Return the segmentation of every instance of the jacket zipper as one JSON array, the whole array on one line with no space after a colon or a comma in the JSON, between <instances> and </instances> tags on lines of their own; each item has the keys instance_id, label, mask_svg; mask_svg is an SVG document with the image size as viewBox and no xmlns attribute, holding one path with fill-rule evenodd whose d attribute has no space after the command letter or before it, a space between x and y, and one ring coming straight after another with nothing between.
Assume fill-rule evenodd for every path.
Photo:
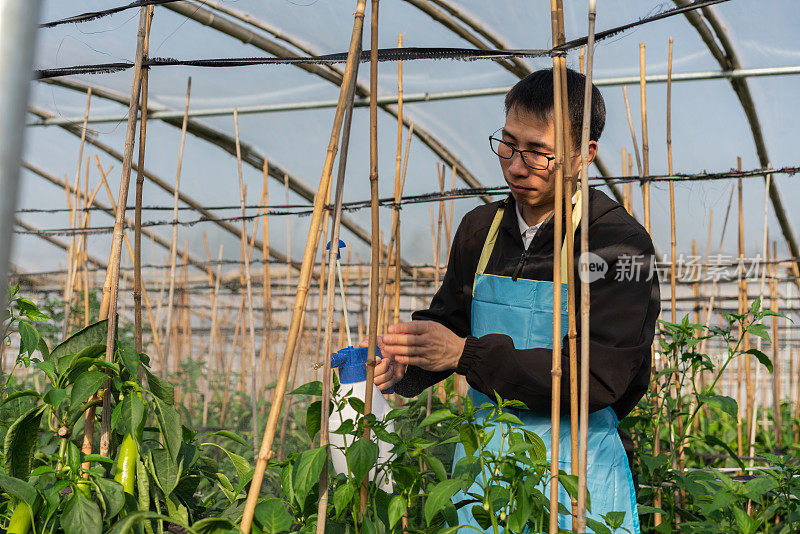
<instances>
[{"instance_id":1,"label":"jacket zipper","mask_svg":"<svg viewBox=\"0 0 800 534\"><path fill-rule=\"evenodd\" d=\"M512 277L512 281L516 281L519 276L524 265L526 261L528 250L524 249L522 254L516 267Z\"/></svg>"}]
</instances>

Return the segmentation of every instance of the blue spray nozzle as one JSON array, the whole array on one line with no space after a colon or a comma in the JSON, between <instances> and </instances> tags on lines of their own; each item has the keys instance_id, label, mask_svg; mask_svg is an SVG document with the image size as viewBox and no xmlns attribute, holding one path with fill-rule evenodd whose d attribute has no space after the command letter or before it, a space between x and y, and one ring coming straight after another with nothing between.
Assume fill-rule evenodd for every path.
<instances>
[{"instance_id":1,"label":"blue spray nozzle","mask_svg":"<svg viewBox=\"0 0 800 534\"><path fill-rule=\"evenodd\" d=\"M331 354L331 368L339 368L339 376L340 382L344 384L351 383L362 382L366 380L366 364L368 347L355 347L349 346ZM381 392L389 395L395 391L393 386ZM376 347L376 357L380 357L380 349Z\"/></svg>"},{"instance_id":2,"label":"blue spray nozzle","mask_svg":"<svg viewBox=\"0 0 800 534\"><path fill-rule=\"evenodd\" d=\"M346 248L346 244L341 238L338 242L337 253L337 260L341 259L341 255L340 251L342 248ZM326 250L330 250L332 241L329 241L326 246Z\"/></svg>"}]
</instances>

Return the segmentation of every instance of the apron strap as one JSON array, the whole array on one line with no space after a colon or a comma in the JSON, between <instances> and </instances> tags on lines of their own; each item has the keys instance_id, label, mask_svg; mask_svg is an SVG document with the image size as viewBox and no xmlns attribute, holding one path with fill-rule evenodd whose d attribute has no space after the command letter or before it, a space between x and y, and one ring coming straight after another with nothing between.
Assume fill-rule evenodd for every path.
<instances>
[{"instance_id":1,"label":"apron strap","mask_svg":"<svg viewBox=\"0 0 800 534\"><path fill-rule=\"evenodd\" d=\"M484 274L488 261L491 256L496 240L506 205L504 201L498 208L491 225L483 246L476 271L476 274ZM572 212L573 234L577 228L581 219L581 208L582 202L581 191L577 189L576 196L576 201ZM567 281L567 262L566 235L562 244L561 253L561 277L562 281Z\"/></svg>"}]
</instances>

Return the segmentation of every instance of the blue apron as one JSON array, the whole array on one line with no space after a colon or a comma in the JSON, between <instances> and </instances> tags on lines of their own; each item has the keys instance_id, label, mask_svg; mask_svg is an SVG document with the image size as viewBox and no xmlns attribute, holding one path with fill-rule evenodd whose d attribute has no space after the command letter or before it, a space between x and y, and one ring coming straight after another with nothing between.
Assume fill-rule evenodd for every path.
<instances>
[{"instance_id":1,"label":"blue apron","mask_svg":"<svg viewBox=\"0 0 800 534\"><path fill-rule=\"evenodd\" d=\"M553 348L553 281L540 281L486 274L484 272L495 243L504 209L502 204L496 214L485 242L474 281L471 314L471 334L476 337L494 333L509 335L517 349L540 348ZM617 431L618 420L614 411L608 408L589 414L587 486L591 507L586 517L603 522L601 516L611 511L625 512L623 527L633 534L640 532L634 487L627 457ZM545 443L549 462L551 439L551 418L535 414L527 410L509 410L522 420L525 428L537 434ZM559 442L559 468L571 474L571 438L570 419L568 415L561 418ZM568 326L567 302L567 284L562 282L561 312L562 338L567 334ZM480 527L471 514L472 506L468 505L458 509L459 524ZM495 401L479 391L469 388L468 393L474 405ZM571 501L564 488L559 487L559 500L567 509L571 509ZM560 514L559 528L571 530L572 516ZM487 448L499 452L501 439L500 432L496 432ZM566 280L566 247L562 245L561 256L562 280ZM462 444L457 443L453 466L466 455ZM573 215L573 228L577 228L580 217L580 194ZM468 491L483 494L480 482L476 482ZM466 497L460 491L452 499L455 504ZM549 485L538 488L549 497ZM475 532L463 527L459 532Z\"/></svg>"}]
</instances>

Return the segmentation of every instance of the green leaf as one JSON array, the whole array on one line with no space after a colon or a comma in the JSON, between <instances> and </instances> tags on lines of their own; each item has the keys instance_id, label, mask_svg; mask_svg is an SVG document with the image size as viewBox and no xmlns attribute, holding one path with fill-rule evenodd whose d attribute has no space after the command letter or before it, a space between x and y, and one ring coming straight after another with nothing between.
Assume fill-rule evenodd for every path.
<instances>
[{"instance_id":1,"label":"green leaf","mask_svg":"<svg viewBox=\"0 0 800 534\"><path fill-rule=\"evenodd\" d=\"M33 326L21 320L18 324L18 330L20 337L20 344L19 353L20 355L27 354L32 356L35 351L37 350L40 338L38 331Z\"/></svg>"},{"instance_id":2,"label":"green leaf","mask_svg":"<svg viewBox=\"0 0 800 534\"><path fill-rule=\"evenodd\" d=\"M101 371L86 371L77 378L73 386L70 401L70 408L74 409L88 400L91 396L97 392L109 377L107 374Z\"/></svg>"},{"instance_id":3,"label":"green leaf","mask_svg":"<svg viewBox=\"0 0 800 534\"><path fill-rule=\"evenodd\" d=\"M0 405L4 405L9 402L16 399L28 396L33 396L38 398L42 398L37 391L33 390L26 390L22 391L18 391L13 393L6 397Z\"/></svg>"},{"instance_id":4,"label":"green leaf","mask_svg":"<svg viewBox=\"0 0 800 534\"><path fill-rule=\"evenodd\" d=\"M224 437L232 440L246 447L250 446L242 437L238 435L233 432L226 430L218 430L207 435L214 435Z\"/></svg>"},{"instance_id":5,"label":"green leaf","mask_svg":"<svg viewBox=\"0 0 800 534\"><path fill-rule=\"evenodd\" d=\"M644 505L638 505L637 509L640 516L650 514L660 513L664 514L664 510L660 508Z\"/></svg>"},{"instance_id":6,"label":"green leaf","mask_svg":"<svg viewBox=\"0 0 800 534\"><path fill-rule=\"evenodd\" d=\"M706 443L712 446L718 446L723 448L737 463L741 469L744 469L745 467L742 461L729 445L721 440L715 436L709 434L704 437Z\"/></svg>"},{"instance_id":7,"label":"green leaf","mask_svg":"<svg viewBox=\"0 0 800 534\"><path fill-rule=\"evenodd\" d=\"M619 529L622 525L624 521L625 516L625 512L617 511L611 511L602 516L607 525L613 530Z\"/></svg>"},{"instance_id":8,"label":"green leaf","mask_svg":"<svg viewBox=\"0 0 800 534\"><path fill-rule=\"evenodd\" d=\"M426 453L422 453L421 455L430 468L434 473L440 481L447 479L447 474L443 464L437 457Z\"/></svg>"},{"instance_id":9,"label":"green leaf","mask_svg":"<svg viewBox=\"0 0 800 534\"><path fill-rule=\"evenodd\" d=\"M360 438L350 445L345 453L347 465L356 480L361 480L366 476L370 469L374 466L378 456L378 445L373 442Z\"/></svg>"},{"instance_id":10,"label":"green leaf","mask_svg":"<svg viewBox=\"0 0 800 534\"><path fill-rule=\"evenodd\" d=\"M768 476L758 476L744 483L744 495L749 499L758 501L767 494L779 486L778 482L775 478Z\"/></svg>"},{"instance_id":11,"label":"green leaf","mask_svg":"<svg viewBox=\"0 0 800 534\"><path fill-rule=\"evenodd\" d=\"M122 508L125 502L123 486L119 483L113 480L98 477L93 479L102 495L105 506L105 517L110 518L116 516Z\"/></svg>"},{"instance_id":12,"label":"green leaf","mask_svg":"<svg viewBox=\"0 0 800 534\"><path fill-rule=\"evenodd\" d=\"M388 527L393 528L405 513L407 508L405 498L401 495L394 495L389 503L388 512L389 522Z\"/></svg>"},{"instance_id":13,"label":"green leaf","mask_svg":"<svg viewBox=\"0 0 800 534\"><path fill-rule=\"evenodd\" d=\"M333 496L334 508L335 508L337 516L341 515L345 511L349 509L352 500L355 493L353 486L349 483L345 483L335 488Z\"/></svg>"},{"instance_id":14,"label":"green leaf","mask_svg":"<svg viewBox=\"0 0 800 534\"><path fill-rule=\"evenodd\" d=\"M728 396L714 395L698 395L698 399L702 402L710 404L718 408L732 417L736 418L738 414L738 405L736 400Z\"/></svg>"},{"instance_id":15,"label":"green leaf","mask_svg":"<svg viewBox=\"0 0 800 534\"><path fill-rule=\"evenodd\" d=\"M587 516L586 520L588 528L589 526L595 534L612 534L612 531L604 524L598 521L588 517Z\"/></svg>"},{"instance_id":16,"label":"green leaf","mask_svg":"<svg viewBox=\"0 0 800 534\"><path fill-rule=\"evenodd\" d=\"M150 508L150 478L142 458L141 456L137 455L136 462L136 483L138 491L138 500L137 504L139 510L148 511Z\"/></svg>"},{"instance_id":17,"label":"green leaf","mask_svg":"<svg viewBox=\"0 0 800 534\"><path fill-rule=\"evenodd\" d=\"M302 507L308 494L311 490L314 484L318 482L320 474L325 463L327 456L325 447L320 447L302 452L295 463L293 470L292 482L296 501Z\"/></svg>"},{"instance_id":18,"label":"green leaf","mask_svg":"<svg viewBox=\"0 0 800 534\"><path fill-rule=\"evenodd\" d=\"M61 518L61 524L66 534L88 534L101 532L102 522L100 510L96 503L86 498L79 492L74 492L65 505L63 511Z\"/></svg>"},{"instance_id":19,"label":"green leaf","mask_svg":"<svg viewBox=\"0 0 800 534\"><path fill-rule=\"evenodd\" d=\"M736 521L739 527L739 532L742 534L750 534L755 532L758 527L760 522L755 520L748 515L747 512L737 507L733 507L733 513Z\"/></svg>"},{"instance_id":20,"label":"green leaf","mask_svg":"<svg viewBox=\"0 0 800 534\"><path fill-rule=\"evenodd\" d=\"M430 525L434 517L461 487L461 480L449 479L437 484L431 489L424 508L426 524Z\"/></svg>"},{"instance_id":21,"label":"green leaf","mask_svg":"<svg viewBox=\"0 0 800 534\"><path fill-rule=\"evenodd\" d=\"M519 425L523 424L519 417L508 412L503 412L496 418L494 422L499 423L503 423Z\"/></svg>"},{"instance_id":22,"label":"green leaf","mask_svg":"<svg viewBox=\"0 0 800 534\"><path fill-rule=\"evenodd\" d=\"M39 362L37 361L34 365L47 375L49 381L53 384L57 384L57 379L55 374L56 370L55 364L51 361L43 361Z\"/></svg>"},{"instance_id":23,"label":"green leaf","mask_svg":"<svg viewBox=\"0 0 800 534\"><path fill-rule=\"evenodd\" d=\"M768 341L770 341L769 330L768 326L760 323L755 323L757 324L752 324L747 327L746 332L759 337Z\"/></svg>"},{"instance_id":24,"label":"green leaf","mask_svg":"<svg viewBox=\"0 0 800 534\"><path fill-rule=\"evenodd\" d=\"M182 462L177 462L172 459L167 450L163 449L156 449L150 451L154 473L157 482L163 491L165 496L169 496L174 490L177 485L180 478L182 467Z\"/></svg>"},{"instance_id":25,"label":"green leaf","mask_svg":"<svg viewBox=\"0 0 800 534\"><path fill-rule=\"evenodd\" d=\"M164 445L169 452L173 462L176 462L182 440L182 434L179 414L175 408L158 397L155 398L156 417L159 427L160 432L164 439Z\"/></svg>"},{"instance_id":26,"label":"green leaf","mask_svg":"<svg viewBox=\"0 0 800 534\"><path fill-rule=\"evenodd\" d=\"M67 338L66 340L54 347L50 354L51 361L56 361L63 356L78 354L84 349L93 345L101 345L105 347L108 327L108 320L107 319L92 324L78 331Z\"/></svg>"},{"instance_id":27,"label":"green leaf","mask_svg":"<svg viewBox=\"0 0 800 534\"><path fill-rule=\"evenodd\" d=\"M559 470L559 474L558 479L560 484L564 487L568 494L572 498L577 498L578 490L578 477L575 475L567 474L564 470Z\"/></svg>"},{"instance_id":28,"label":"green leaf","mask_svg":"<svg viewBox=\"0 0 800 534\"><path fill-rule=\"evenodd\" d=\"M447 420L455 418L455 415L447 408L442 408L432 413L423 420L419 425L421 427L425 427L437 424Z\"/></svg>"},{"instance_id":29,"label":"green leaf","mask_svg":"<svg viewBox=\"0 0 800 534\"><path fill-rule=\"evenodd\" d=\"M226 518L209 517L195 522L191 525L193 531L198 534L214 534L235 531L237 528L236 524L230 520Z\"/></svg>"},{"instance_id":30,"label":"green leaf","mask_svg":"<svg viewBox=\"0 0 800 534\"><path fill-rule=\"evenodd\" d=\"M0 471L0 487L2 491L6 492L13 497L28 504L33 509L37 496L37 492L34 486L23 480L5 474Z\"/></svg>"},{"instance_id":31,"label":"green leaf","mask_svg":"<svg viewBox=\"0 0 800 534\"><path fill-rule=\"evenodd\" d=\"M174 405L174 386L165 380L151 373L149 370L145 369L145 374L146 372L149 391L156 397L168 405Z\"/></svg>"},{"instance_id":32,"label":"green leaf","mask_svg":"<svg viewBox=\"0 0 800 534\"><path fill-rule=\"evenodd\" d=\"M348 397L347 400L348 404L359 414L364 414L364 407L365 409L364 401L356 397Z\"/></svg>"},{"instance_id":33,"label":"green leaf","mask_svg":"<svg viewBox=\"0 0 800 534\"><path fill-rule=\"evenodd\" d=\"M170 521L174 523L180 523L176 518L172 518L161 514L147 510L139 510L131 513L117 522L108 532L108 534L126 534L133 531L135 526L146 521L159 520L166 521Z\"/></svg>"},{"instance_id":34,"label":"green leaf","mask_svg":"<svg viewBox=\"0 0 800 534\"><path fill-rule=\"evenodd\" d=\"M306 421L305 423L308 436L313 441L316 434L320 431L321 425L321 401L316 401L308 405L306 413Z\"/></svg>"},{"instance_id":35,"label":"green leaf","mask_svg":"<svg viewBox=\"0 0 800 534\"><path fill-rule=\"evenodd\" d=\"M488 511L484 510L483 505L474 505L471 510L473 516L483 530L488 530L491 526L491 518Z\"/></svg>"},{"instance_id":36,"label":"green leaf","mask_svg":"<svg viewBox=\"0 0 800 534\"><path fill-rule=\"evenodd\" d=\"M124 425L122 430L130 433L135 436L139 434L139 430L142 428L145 421L145 406L143 401L138 394L131 392L123 398L121 417Z\"/></svg>"},{"instance_id":37,"label":"green leaf","mask_svg":"<svg viewBox=\"0 0 800 534\"><path fill-rule=\"evenodd\" d=\"M773 364L771 360L767 355L755 348L752 348L744 352L746 354L750 354L755 356L763 366L764 365L771 374L773 371Z\"/></svg>"},{"instance_id":38,"label":"green leaf","mask_svg":"<svg viewBox=\"0 0 800 534\"><path fill-rule=\"evenodd\" d=\"M261 527L264 532L271 534L275 534L288 531L292 525L293 519L286 509L282 500L273 497L259 503L255 509L254 517Z\"/></svg>"},{"instance_id":39,"label":"green leaf","mask_svg":"<svg viewBox=\"0 0 800 534\"><path fill-rule=\"evenodd\" d=\"M51 406L55 410L59 408L63 402L67 395L66 389L56 388L48 390L42 398L43 401Z\"/></svg>"},{"instance_id":40,"label":"green leaf","mask_svg":"<svg viewBox=\"0 0 800 534\"><path fill-rule=\"evenodd\" d=\"M474 423L463 424L459 429L459 433L461 441L465 449L466 456L471 457L478 448L478 437Z\"/></svg>"},{"instance_id":41,"label":"green leaf","mask_svg":"<svg viewBox=\"0 0 800 534\"><path fill-rule=\"evenodd\" d=\"M322 395L322 383L319 381L314 381L307 383L300 386L288 394L295 395L307 395L318 396Z\"/></svg>"},{"instance_id":42,"label":"green leaf","mask_svg":"<svg viewBox=\"0 0 800 534\"><path fill-rule=\"evenodd\" d=\"M117 349L117 355L124 365L133 380L136 380L138 376L139 364L139 353L132 347L119 345Z\"/></svg>"},{"instance_id":43,"label":"green leaf","mask_svg":"<svg viewBox=\"0 0 800 534\"><path fill-rule=\"evenodd\" d=\"M30 473L33 456L38 446L39 434L39 427L45 406L35 406L22 415L9 427L4 440L4 467L8 475L25 480Z\"/></svg>"}]
</instances>

